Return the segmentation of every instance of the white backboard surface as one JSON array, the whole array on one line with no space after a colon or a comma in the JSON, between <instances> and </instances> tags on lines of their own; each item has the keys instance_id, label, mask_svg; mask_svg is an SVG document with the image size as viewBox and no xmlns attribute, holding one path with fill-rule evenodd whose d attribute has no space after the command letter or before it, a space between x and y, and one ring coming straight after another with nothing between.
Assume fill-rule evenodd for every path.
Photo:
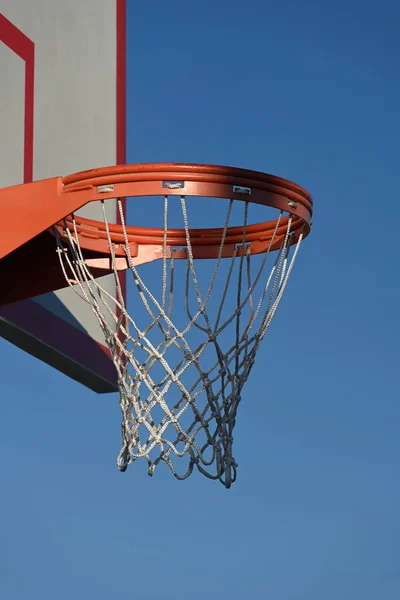
<instances>
[{"instance_id":1,"label":"white backboard surface","mask_svg":"<svg viewBox=\"0 0 400 600\"><path fill-rule=\"evenodd\" d=\"M32 2L18 2L14 0L2 0L0 18L0 126L2 133L0 147L0 187L67 174L86 169L125 162L126 118L125 113L126 99L126 43L125 0L36 0ZM20 347L97 392L110 392L116 390L116 373L95 318L89 307L68 288L55 293L0 308L0 335ZM99 207L93 203L81 212L92 219L100 218ZM105 287L111 292L116 288L112 277L103 278ZM117 222L115 201L110 208Z\"/></svg>"}]
</instances>

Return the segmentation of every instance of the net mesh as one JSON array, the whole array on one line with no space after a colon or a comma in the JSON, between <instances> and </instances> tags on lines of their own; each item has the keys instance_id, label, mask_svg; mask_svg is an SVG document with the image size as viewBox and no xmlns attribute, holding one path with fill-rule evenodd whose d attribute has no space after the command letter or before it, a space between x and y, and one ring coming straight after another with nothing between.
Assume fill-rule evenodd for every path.
<instances>
[{"instance_id":1,"label":"net mesh","mask_svg":"<svg viewBox=\"0 0 400 600\"><path fill-rule=\"evenodd\" d=\"M190 476L195 467L208 478L220 480L227 488L235 481L237 466L232 450L234 426L243 388L253 365L258 348L269 327L288 282L303 236L299 237L297 244L292 244L292 218L282 213L277 214L276 226L268 248L262 255L251 256L246 241L249 203L242 201L244 230L242 243L237 245L231 258L222 258L225 240L235 200L228 203L218 255L215 259L199 260L193 259L186 200L184 196L179 199L186 238L187 260L176 260L174 249L167 259L167 242L169 196L164 197L164 231L163 258L149 265L135 266L130 251L121 200L117 201L125 242L126 259L132 276L129 289L131 312L127 309L118 274L117 263L106 210L106 201L101 204L109 244L117 294L112 296L98 278L94 279L85 261L74 216L69 226L65 221L63 239L55 232L61 267L68 283L81 298L90 305L102 330L117 371L122 415L122 447L117 460L120 471L141 457L147 460L149 475L153 474L160 462L166 463L176 478L185 479ZM271 252L279 227L287 221L286 234L279 250ZM149 285L144 280L145 266L149 269Z\"/></svg>"}]
</instances>

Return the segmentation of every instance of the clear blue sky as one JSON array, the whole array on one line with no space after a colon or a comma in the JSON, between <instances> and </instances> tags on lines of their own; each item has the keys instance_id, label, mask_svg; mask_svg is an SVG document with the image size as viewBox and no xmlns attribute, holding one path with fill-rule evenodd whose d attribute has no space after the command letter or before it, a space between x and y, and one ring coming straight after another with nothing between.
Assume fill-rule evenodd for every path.
<instances>
[{"instance_id":1,"label":"clear blue sky","mask_svg":"<svg viewBox=\"0 0 400 600\"><path fill-rule=\"evenodd\" d=\"M0 492L0 597L9 600L32 598L43 600L138 598L145 600L270 598L274 600L397 600L400 596L400 525L399 278L395 227L400 217L398 188L400 123L399 35L400 5L393 0L304 1L220 0L153 2L128 0L128 158L130 162L177 161L221 163L263 170L297 181L312 192L316 207L313 232L303 246L286 295L246 387L236 426L235 455L240 465L237 483L229 490L196 474L182 484L161 467L151 480L146 474L145 464L137 463L121 476L114 464L120 441L118 396L97 396L6 343L1 341ZM131 206L128 220L134 224L135 212Z\"/></svg>"}]
</instances>

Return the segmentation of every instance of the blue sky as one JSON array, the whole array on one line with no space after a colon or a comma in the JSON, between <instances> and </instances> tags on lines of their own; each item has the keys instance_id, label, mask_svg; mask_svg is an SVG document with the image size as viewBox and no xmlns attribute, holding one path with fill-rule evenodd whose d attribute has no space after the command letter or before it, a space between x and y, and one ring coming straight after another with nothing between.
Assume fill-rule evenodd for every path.
<instances>
[{"instance_id":1,"label":"blue sky","mask_svg":"<svg viewBox=\"0 0 400 600\"><path fill-rule=\"evenodd\" d=\"M182 484L161 467L150 480L144 465L137 463L121 476L114 464L120 441L118 396L97 396L3 341L0 345L2 393L0 427L1 519L0 540L0 595L8 600L136 597L145 599L270 598L277 600L397 600L400 594L399 437L400 412L398 374L399 304L400 294L395 227L400 216L397 196L400 126L399 36L400 7L393 1L257 1L149 2L128 0L128 161L133 162L182 161L226 164L262 170L291 179L309 189L315 200L313 234L304 242L285 296L244 391L235 432L235 456L239 463L238 480L229 491L197 474ZM128 222L135 223L135 208L129 206Z\"/></svg>"}]
</instances>

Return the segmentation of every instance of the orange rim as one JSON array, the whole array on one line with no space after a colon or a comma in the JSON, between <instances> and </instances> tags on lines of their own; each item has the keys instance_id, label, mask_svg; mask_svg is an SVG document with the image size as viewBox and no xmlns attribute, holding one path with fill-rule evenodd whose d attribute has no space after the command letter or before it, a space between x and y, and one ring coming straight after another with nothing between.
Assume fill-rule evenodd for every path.
<instances>
[{"instance_id":1,"label":"orange rim","mask_svg":"<svg viewBox=\"0 0 400 600\"><path fill-rule=\"evenodd\" d=\"M290 214L292 219L290 230L291 236L290 244L296 244L301 234L305 237L310 233L313 205L311 195L304 189L290 181L264 173L237 168L208 165L164 163L121 165L90 170L63 177L63 194L89 193L89 201L123 197L179 195L230 199L269 206ZM275 250L280 248L288 230L289 215L280 219L247 225L245 237L245 254L258 254L268 249ZM105 223L85 218L75 215L75 224L81 247L107 254L111 253ZM225 228L189 229L194 256L200 258L214 258L218 255ZM139 245L153 245L162 246L164 242L164 229L126 226L126 235L133 257ZM231 256L233 252L239 255L243 252L244 226L235 226L226 230L223 256ZM124 246L126 242L122 226L117 224L109 224L108 231L116 255L125 255ZM168 229L166 242L170 251L175 246L187 247L185 229ZM175 258L186 258L186 250L174 250ZM60 235L65 236L65 221L56 225ZM73 230L73 221L71 216L65 220L69 228Z\"/></svg>"}]
</instances>

